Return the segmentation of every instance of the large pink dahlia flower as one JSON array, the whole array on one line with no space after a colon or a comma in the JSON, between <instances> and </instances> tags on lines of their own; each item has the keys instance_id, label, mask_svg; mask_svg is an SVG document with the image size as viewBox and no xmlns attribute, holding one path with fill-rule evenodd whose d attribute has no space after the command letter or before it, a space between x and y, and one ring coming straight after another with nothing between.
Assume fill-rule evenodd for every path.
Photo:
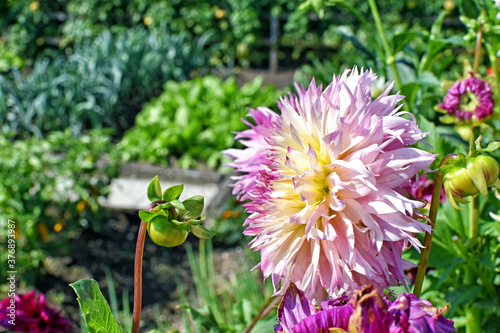
<instances>
[{"instance_id":1,"label":"large pink dahlia flower","mask_svg":"<svg viewBox=\"0 0 500 333\"><path fill-rule=\"evenodd\" d=\"M406 281L402 270L414 266L401 258L403 248L410 244L417 248L422 247L414 235L430 228L414 218L423 203L406 198L400 188L422 168L427 169L436 156L409 146L423 139L426 134L420 130L411 115L400 111L396 105L404 98L399 95L389 95L392 85L375 100L371 100L371 86L377 77L370 71L360 71L355 68L336 78L324 91L312 81L307 90L296 85L298 95L290 94L279 102L280 115L264 107L251 110L249 114L255 122L249 129L237 134L246 149L231 149L224 152L235 161L229 164L244 175L237 176L234 191L243 200L251 199L245 204L248 212L252 213L246 221L247 228L244 233L255 237L250 244L253 249L261 251L260 267L265 277L271 276L276 294L282 294L292 282L311 299L322 300L328 295L334 298L363 284L371 284L380 289Z\"/></svg>"}]
</instances>

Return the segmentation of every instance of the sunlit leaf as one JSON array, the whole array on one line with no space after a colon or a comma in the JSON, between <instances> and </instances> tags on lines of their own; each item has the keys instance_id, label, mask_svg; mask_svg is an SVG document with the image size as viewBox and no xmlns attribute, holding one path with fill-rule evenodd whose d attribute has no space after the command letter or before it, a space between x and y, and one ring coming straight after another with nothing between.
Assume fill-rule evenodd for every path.
<instances>
[{"instance_id":1,"label":"sunlit leaf","mask_svg":"<svg viewBox=\"0 0 500 333\"><path fill-rule=\"evenodd\" d=\"M69 285L73 288L77 295L77 299L86 325L89 333L125 333L122 327L116 321L107 302L100 291L98 284L95 280L83 279Z\"/></svg>"}]
</instances>

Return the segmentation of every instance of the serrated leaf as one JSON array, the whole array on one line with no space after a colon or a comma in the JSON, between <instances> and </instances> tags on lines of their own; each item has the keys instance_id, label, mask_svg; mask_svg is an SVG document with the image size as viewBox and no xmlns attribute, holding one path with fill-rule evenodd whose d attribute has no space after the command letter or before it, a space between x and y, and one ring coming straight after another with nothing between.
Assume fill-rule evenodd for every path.
<instances>
[{"instance_id":1,"label":"serrated leaf","mask_svg":"<svg viewBox=\"0 0 500 333\"><path fill-rule=\"evenodd\" d=\"M478 149L478 151L483 152L492 152L499 148L500 148L500 142L494 141L496 142L490 142L487 147L482 149Z\"/></svg>"},{"instance_id":2,"label":"serrated leaf","mask_svg":"<svg viewBox=\"0 0 500 333\"><path fill-rule=\"evenodd\" d=\"M183 191L184 185L182 184L178 185L175 185L166 189L163 194L162 199L162 200L167 201L178 200Z\"/></svg>"},{"instance_id":3,"label":"serrated leaf","mask_svg":"<svg viewBox=\"0 0 500 333\"><path fill-rule=\"evenodd\" d=\"M116 321L107 302L103 296L96 281L88 279L83 279L69 285L75 290L82 314L89 333L125 333L124 329Z\"/></svg>"},{"instance_id":4,"label":"serrated leaf","mask_svg":"<svg viewBox=\"0 0 500 333\"><path fill-rule=\"evenodd\" d=\"M174 200L170 201L170 204L174 207L180 210L185 210L185 205L184 207L183 203L178 200Z\"/></svg>"},{"instance_id":5,"label":"serrated leaf","mask_svg":"<svg viewBox=\"0 0 500 333\"><path fill-rule=\"evenodd\" d=\"M202 212L204 207L204 197L199 195L197 195L190 198L189 198L182 202L185 208L189 215L190 216L195 218L201 215Z\"/></svg>"},{"instance_id":6,"label":"serrated leaf","mask_svg":"<svg viewBox=\"0 0 500 333\"><path fill-rule=\"evenodd\" d=\"M162 214L159 212L153 212L144 210L140 210L139 212L139 216L142 221L147 222L149 221L156 216Z\"/></svg>"},{"instance_id":7,"label":"serrated leaf","mask_svg":"<svg viewBox=\"0 0 500 333\"><path fill-rule=\"evenodd\" d=\"M194 226L196 225L192 225L191 228L192 233L197 237L203 239L209 239L215 236L215 232L213 232L204 227L205 226L200 225Z\"/></svg>"},{"instance_id":8,"label":"serrated leaf","mask_svg":"<svg viewBox=\"0 0 500 333\"><path fill-rule=\"evenodd\" d=\"M159 181L158 176L155 176L148 186L147 193L148 199L152 202L162 200L162 195L161 186Z\"/></svg>"}]
</instances>

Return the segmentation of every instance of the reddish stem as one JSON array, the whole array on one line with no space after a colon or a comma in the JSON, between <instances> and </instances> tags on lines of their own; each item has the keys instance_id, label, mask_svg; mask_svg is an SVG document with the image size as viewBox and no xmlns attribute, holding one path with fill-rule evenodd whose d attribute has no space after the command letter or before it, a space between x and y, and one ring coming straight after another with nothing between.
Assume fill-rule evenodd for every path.
<instances>
[{"instance_id":1,"label":"reddish stem","mask_svg":"<svg viewBox=\"0 0 500 333\"><path fill-rule=\"evenodd\" d=\"M141 221L139 229L136 250L134 272L134 297L133 316L132 333L139 333L140 319L141 315L142 295L142 272L143 254L146 232L147 222Z\"/></svg>"},{"instance_id":2,"label":"reddish stem","mask_svg":"<svg viewBox=\"0 0 500 333\"><path fill-rule=\"evenodd\" d=\"M440 203L441 191L443 183L443 173L438 170L436 177L431 201L431 205L429 215L429 223L431 226L431 231L425 233L424 244L424 249L422 250L413 291L414 296L420 297L424 278L427 271L427 266L432 243L433 233L435 228L437 213ZM453 159L457 159L460 155L456 154L449 154L442 159L438 168L439 169Z\"/></svg>"},{"instance_id":3,"label":"reddish stem","mask_svg":"<svg viewBox=\"0 0 500 333\"><path fill-rule=\"evenodd\" d=\"M133 314L132 333L139 333L142 299L142 272L143 256L145 240L146 236L147 222L141 221L138 233L136 248L134 271L134 299ZM151 211L159 204L167 202L165 201L155 201L148 206L146 210Z\"/></svg>"},{"instance_id":4,"label":"reddish stem","mask_svg":"<svg viewBox=\"0 0 500 333\"><path fill-rule=\"evenodd\" d=\"M270 296L265 302L262 306L257 314L249 325L250 326L246 327L243 333L248 333L252 330L255 325L263 316L267 315L272 308L272 306L268 307L271 303L272 302L274 297ZM272 305L275 306L274 302Z\"/></svg>"}]
</instances>

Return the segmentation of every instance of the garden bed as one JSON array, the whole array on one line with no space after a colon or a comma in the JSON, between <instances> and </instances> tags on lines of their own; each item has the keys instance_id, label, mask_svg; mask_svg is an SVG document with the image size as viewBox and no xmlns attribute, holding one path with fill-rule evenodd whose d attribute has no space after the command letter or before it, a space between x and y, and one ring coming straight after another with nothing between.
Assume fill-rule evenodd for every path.
<instances>
[{"instance_id":1,"label":"garden bed","mask_svg":"<svg viewBox=\"0 0 500 333\"><path fill-rule=\"evenodd\" d=\"M48 257L43 260L44 267L35 287L47 295L51 303L60 303L65 315L71 319L79 332L80 322L80 314L75 295L69 284L78 280L90 278L95 279L101 288L105 297L109 300L108 282L111 275L120 310L128 308L121 298L128 293L130 313L133 305L133 273L135 249L138 229L140 222L137 210L148 205L146 193L147 185L156 174L160 177L162 185L169 186L183 183L185 187L183 197L201 194L206 198L205 212L209 217L207 223L212 225L214 217L221 215L224 203L230 195L229 177L210 171L186 170L156 167L151 165L130 163L123 166L119 177L113 181L111 193L104 205L110 210L111 216L108 223L103 224L99 232L88 229L81 230L70 243L67 254L63 257ZM182 329L182 310L175 308L181 303L177 289L176 281L182 281L184 288L188 291L193 288L193 281L186 253L186 247L191 246L197 253L198 243L197 237L190 235L186 243L178 247L166 248L157 246L147 236L144 252L143 287L143 321L151 327L159 327L158 321L171 322L171 329ZM243 255L241 248L231 247L214 249L214 256L217 272L224 279L238 271L237 258Z\"/></svg>"}]
</instances>

